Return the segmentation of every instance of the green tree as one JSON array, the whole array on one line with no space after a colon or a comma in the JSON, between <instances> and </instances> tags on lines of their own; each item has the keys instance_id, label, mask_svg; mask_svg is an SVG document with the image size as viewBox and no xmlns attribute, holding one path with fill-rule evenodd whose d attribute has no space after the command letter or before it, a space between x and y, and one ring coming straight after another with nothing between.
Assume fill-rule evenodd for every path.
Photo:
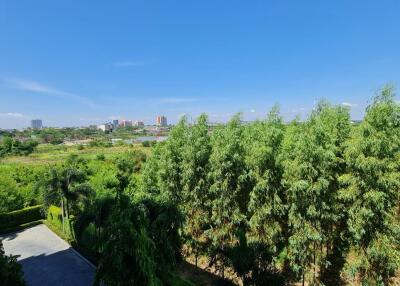
<instances>
[{"instance_id":1,"label":"green tree","mask_svg":"<svg viewBox=\"0 0 400 286\"><path fill-rule=\"evenodd\" d=\"M212 152L210 158L210 176L212 183L210 190L210 195L212 200L211 207L211 227L208 231L208 237L211 241L212 245L210 251L212 259L221 263L216 265L224 278L224 269L227 259L228 248L232 245L238 243L237 232L246 225L246 218L247 206L250 191L248 175L245 163L245 150L243 144L243 129L239 115L236 115L226 126L214 131L212 138Z\"/></svg>"},{"instance_id":2,"label":"green tree","mask_svg":"<svg viewBox=\"0 0 400 286\"><path fill-rule=\"evenodd\" d=\"M182 183L182 164L184 148L186 142L187 126L186 117L182 117L178 124L172 129L167 140L163 146L163 149L160 155L159 167L159 181L161 194L168 200L178 203L180 202L183 188Z\"/></svg>"},{"instance_id":3,"label":"green tree","mask_svg":"<svg viewBox=\"0 0 400 286\"><path fill-rule=\"evenodd\" d=\"M364 282L379 285L388 285L389 280L400 267L400 228L399 205L400 173L400 106L395 101L393 88L387 86L375 97L371 105L367 107L366 114L363 122L355 131L347 145L345 156L348 166L348 173L341 177L343 188L341 195L349 210L348 227L350 233L359 258L355 263L349 266L354 268L356 273L360 274Z\"/></svg>"},{"instance_id":4,"label":"green tree","mask_svg":"<svg viewBox=\"0 0 400 286\"><path fill-rule=\"evenodd\" d=\"M284 189L282 185L283 168L279 158L281 150L285 127L282 119L279 114L279 109L275 106L270 112L266 121L258 121L246 127L245 134L246 156L246 164L248 167L252 185L249 204L249 231L248 235L250 243L248 247L241 248L251 252L254 259L260 260L264 253L254 251L253 246L267 253L273 253L277 256L284 251L287 244L287 234L286 199ZM253 273L258 272L266 273L267 270L277 271L275 265L268 265L265 260L263 263L255 264L264 268L256 270L249 268Z\"/></svg>"},{"instance_id":5,"label":"green tree","mask_svg":"<svg viewBox=\"0 0 400 286\"><path fill-rule=\"evenodd\" d=\"M156 274L155 252L154 243L149 237L146 228L146 219L142 211L131 204L129 199L122 193L117 195L115 205L107 222L102 238L100 257L97 267L95 281L94 285L99 285L120 286L128 286L132 285L145 286L149 286L162 285Z\"/></svg>"},{"instance_id":6,"label":"green tree","mask_svg":"<svg viewBox=\"0 0 400 286\"><path fill-rule=\"evenodd\" d=\"M89 197L92 192L92 188L87 183L87 173L86 166L78 157L70 157L66 164L60 167L51 167L43 183L44 187L43 197L45 205L47 206L54 203L56 204L60 204L62 216L63 231L65 231L65 219L69 220L71 211L78 211L79 203L87 203L86 198Z\"/></svg>"},{"instance_id":7,"label":"green tree","mask_svg":"<svg viewBox=\"0 0 400 286\"><path fill-rule=\"evenodd\" d=\"M159 174L160 168L160 158L163 151L163 144L158 144L152 149L152 153L144 165L142 169L140 180L140 185L141 193L148 196L158 196L160 193L160 178Z\"/></svg>"},{"instance_id":8,"label":"green tree","mask_svg":"<svg viewBox=\"0 0 400 286\"><path fill-rule=\"evenodd\" d=\"M281 181L283 170L279 160L280 151L284 134L284 124L277 108L273 108L266 121L262 121L256 122L246 128L246 162L250 172L250 176L254 185L250 195L249 207L250 219L250 236L253 240L266 243L270 245L277 243L282 232L285 210L285 200Z\"/></svg>"},{"instance_id":9,"label":"green tree","mask_svg":"<svg viewBox=\"0 0 400 286\"><path fill-rule=\"evenodd\" d=\"M210 214L209 189L210 185L207 177L210 169L210 165L209 161L211 152L211 148L210 137L208 133L207 115L202 114L198 119L195 125L188 130L187 143L184 150L182 163L183 207L186 220L183 228L188 243L192 249L195 256L195 262L196 266L201 247L204 243L206 226L209 224Z\"/></svg>"},{"instance_id":10,"label":"green tree","mask_svg":"<svg viewBox=\"0 0 400 286\"><path fill-rule=\"evenodd\" d=\"M338 191L338 185L337 181L342 171L341 165L342 161L341 147L349 132L349 120L348 111L341 107L333 107L324 102L320 102L309 118L305 123L293 123L288 129L283 146L284 185L287 189L288 221L290 228L290 234L288 252L288 256L293 269L298 275L302 276L303 284L305 274L312 265L312 282L317 284L317 268L324 268L322 261L329 264L323 256L322 250L331 240L333 231L336 230L335 223L339 218L337 205ZM320 258L320 267L318 267L318 258Z\"/></svg>"},{"instance_id":11,"label":"green tree","mask_svg":"<svg viewBox=\"0 0 400 286\"><path fill-rule=\"evenodd\" d=\"M16 182L11 178L7 176L1 176L0 179L0 213L9 212L15 210L20 209L24 207L24 199L20 192L19 191Z\"/></svg>"}]
</instances>

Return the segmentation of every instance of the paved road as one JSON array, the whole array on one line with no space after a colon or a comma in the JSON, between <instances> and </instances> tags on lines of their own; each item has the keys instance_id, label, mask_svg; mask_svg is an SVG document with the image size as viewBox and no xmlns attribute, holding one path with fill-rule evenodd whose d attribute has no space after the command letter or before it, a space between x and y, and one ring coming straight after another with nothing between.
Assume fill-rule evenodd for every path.
<instances>
[{"instance_id":1,"label":"paved road","mask_svg":"<svg viewBox=\"0 0 400 286\"><path fill-rule=\"evenodd\" d=\"M21 255L18 259L23 266L24 276L28 286L42 286L46 285L57 286L89 286L93 284L94 272L94 266L76 252L63 240L56 235L44 225L38 225L18 232L0 236L3 241L4 247L6 254Z\"/></svg>"}]
</instances>

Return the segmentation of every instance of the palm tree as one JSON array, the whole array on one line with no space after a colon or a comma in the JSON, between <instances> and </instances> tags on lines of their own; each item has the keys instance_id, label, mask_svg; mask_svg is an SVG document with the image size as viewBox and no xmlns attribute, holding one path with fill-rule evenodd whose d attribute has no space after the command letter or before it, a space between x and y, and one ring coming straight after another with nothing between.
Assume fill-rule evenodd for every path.
<instances>
[{"instance_id":1,"label":"palm tree","mask_svg":"<svg viewBox=\"0 0 400 286\"><path fill-rule=\"evenodd\" d=\"M85 182L87 177L86 173L82 170L75 166L69 165L59 168L51 168L47 178L44 183L44 201L46 206L55 203L60 203L62 222L63 233L65 230L65 219L70 220L71 203L76 204L80 202L85 202L86 199L92 191L91 187Z\"/></svg>"}]
</instances>

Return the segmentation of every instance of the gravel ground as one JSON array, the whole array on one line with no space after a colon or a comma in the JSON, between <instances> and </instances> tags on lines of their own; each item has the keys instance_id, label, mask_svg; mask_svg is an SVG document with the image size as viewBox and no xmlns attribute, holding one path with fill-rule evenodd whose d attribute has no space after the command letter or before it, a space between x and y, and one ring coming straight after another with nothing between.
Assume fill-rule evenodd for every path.
<instances>
[{"instance_id":1,"label":"gravel ground","mask_svg":"<svg viewBox=\"0 0 400 286\"><path fill-rule=\"evenodd\" d=\"M29 286L43 286L47 285L56 286L89 286L93 284L94 274L95 270L94 266L74 250L63 240L50 230L44 225L40 225L20 231L0 236L3 243L6 254L18 255L18 261L23 265L24 276L26 281Z\"/></svg>"}]
</instances>

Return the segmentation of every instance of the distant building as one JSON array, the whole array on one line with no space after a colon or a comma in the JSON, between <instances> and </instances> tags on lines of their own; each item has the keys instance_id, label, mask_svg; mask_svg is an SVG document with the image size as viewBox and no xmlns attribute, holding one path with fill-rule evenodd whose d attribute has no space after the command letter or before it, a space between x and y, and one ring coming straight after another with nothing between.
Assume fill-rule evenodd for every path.
<instances>
[{"instance_id":1,"label":"distant building","mask_svg":"<svg viewBox=\"0 0 400 286\"><path fill-rule=\"evenodd\" d=\"M167 126L167 117L162 115L161 116L157 116L156 121L156 125L159 126Z\"/></svg>"},{"instance_id":2,"label":"distant building","mask_svg":"<svg viewBox=\"0 0 400 286\"><path fill-rule=\"evenodd\" d=\"M135 126L140 127L144 127L144 122L142 121L137 120L136 122L135 120Z\"/></svg>"},{"instance_id":3,"label":"distant building","mask_svg":"<svg viewBox=\"0 0 400 286\"><path fill-rule=\"evenodd\" d=\"M35 120L31 120L31 128L36 129L42 129L43 125L42 127L42 120L40 119L33 119Z\"/></svg>"},{"instance_id":4,"label":"distant building","mask_svg":"<svg viewBox=\"0 0 400 286\"><path fill-rule=\"evenodd\" d=\"M119 125L119 120L113 120L113 124L112 122L113 126L114 127L112 128L117 129Z\"/></svg>"},{"instance_id":5,"label":"distant building","mask_svg":"<svg viewBox=\"0 0 400 286\"><path fill-rule=\"evenodd\" d=\"M120 126L124 127L131 126L132 126L132 121L130 120L122 120L120 124Z\"/></svg>"},{"instance_id":6,"label":"distant building","mask_svg":"<svg viewBox=\"0 0 400 286\"><path fill-rule=\"evenodd\" d=\"M112 132L113 128L113 124L109 123L104 123L106 124L101 124L97 126L97 129L99 129L105 132Z\"/></svg>"}]
</instances>

